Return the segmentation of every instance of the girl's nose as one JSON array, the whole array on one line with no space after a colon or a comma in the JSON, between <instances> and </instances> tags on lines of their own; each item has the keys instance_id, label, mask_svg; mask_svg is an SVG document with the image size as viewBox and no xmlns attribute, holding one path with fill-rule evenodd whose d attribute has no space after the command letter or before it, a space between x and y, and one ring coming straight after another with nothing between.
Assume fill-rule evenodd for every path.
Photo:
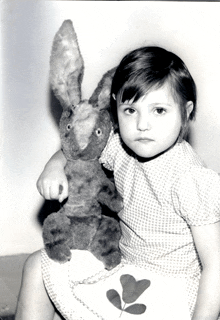
<instances>
[{"instance_id":1,"label":"girl's nose","mask_svg":"<svg viewBox=\"0 0 220 320\"><path fill-rule=\"evenodd\" d=\"M151 125L150 122L149 117L140 117L138 120L137 125L137 129L140 131L144 131L149 130L151 129Z\"/></svg>"}]
</instances>

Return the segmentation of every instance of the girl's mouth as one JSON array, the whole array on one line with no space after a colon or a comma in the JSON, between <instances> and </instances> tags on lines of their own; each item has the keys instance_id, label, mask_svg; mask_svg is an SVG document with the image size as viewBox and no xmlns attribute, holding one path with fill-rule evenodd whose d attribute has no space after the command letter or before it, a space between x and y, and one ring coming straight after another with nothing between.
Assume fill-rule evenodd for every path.
<instances>
[{"instance_id":1,"label":"girl's mouth","mask_svg":"<svg viewBox=\"0 0 220 320\"><path fill-rule=\"evenodd\" d=\"M145 142L149 142L154 141L154 140L150 138L140 137L142 138L137 138L136 141Z\"/></svg>"}]
</instances>

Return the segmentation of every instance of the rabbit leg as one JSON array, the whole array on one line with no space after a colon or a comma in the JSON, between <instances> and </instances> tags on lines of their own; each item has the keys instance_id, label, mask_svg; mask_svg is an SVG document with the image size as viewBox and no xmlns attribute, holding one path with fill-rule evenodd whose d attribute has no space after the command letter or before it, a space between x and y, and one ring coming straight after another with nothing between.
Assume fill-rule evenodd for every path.
<instances>
[{"instance_id":1,"label":"rabbit leg","mask_svg":"<svg viewBox=\"0 0 220 320\"><path fill-rule=\"evenodd\" d=\"M65 262L71 260L71 253L70 249L71 245L71 241L70 222L69 218L62 214L61 209L59 212L50 214L44 221L43 230L43 237L46 251L49 257L54 260L61 262Z\"/></svg>"},{"instance_id":2,"label":"rabbit leg","mask_svg":"<svg viewBox=\"0 0 220 320\"><path fill-rule=\"evenodd\" d=\"M121 232L119 224L114 218L107 217L103 215L101 223L91 244L90 243L89 251L94 254L96 258L104 263L106 270L110 270L119 264L121 260L121 255L119 247L119 240L121 236Z\"/></svg>"}]
</instances>

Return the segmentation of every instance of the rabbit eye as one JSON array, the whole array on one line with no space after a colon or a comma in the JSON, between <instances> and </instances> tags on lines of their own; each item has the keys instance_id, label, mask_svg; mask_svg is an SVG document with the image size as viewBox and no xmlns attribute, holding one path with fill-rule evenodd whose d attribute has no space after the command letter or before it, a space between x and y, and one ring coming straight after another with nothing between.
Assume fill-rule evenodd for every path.
<instances>
[{"instance_id":1,"label":"rabbit eye","mask_svg":"<svg viewBox=\"0 0 220 320\"><path fill-rule=\"evenodd\" d=\"M96 134L98 136L102 135L102 131L99 127L98 130L97 128L95 132Z\"/></svg>"},{"instance_id":2,"label":"rabbit eye","mask_svg":"<svg viewBox=\"0 0 220 320\"><path fill-rule=\"evenodd\" d=\"M71 124L68 124L66 127L68 131L71 129Z\"/></svg>"}]
</instances>

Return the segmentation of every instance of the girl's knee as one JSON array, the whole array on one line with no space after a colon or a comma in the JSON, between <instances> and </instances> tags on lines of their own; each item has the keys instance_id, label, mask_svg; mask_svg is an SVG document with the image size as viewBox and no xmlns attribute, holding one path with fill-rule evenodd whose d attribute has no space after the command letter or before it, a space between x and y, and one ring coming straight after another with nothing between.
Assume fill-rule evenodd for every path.
<instances>
[{"instance_id":1,"label":"girl's knee","mask_svg":"<svg viewBox=\"0 0 220 320\"><path fill-rule=\"evenodd\" d=\"M38 274L40 275L41 271L41 252L39 251L35 251L37 252L32 253L27 259L24 264L23 269L23 277L28 277L26 276L32 275L33 277L33 273Z\"/></svg>"},{"instance_id":2,"label":"girl's knee","mask_svg":"<svg viewBox=\"0 0 220 320\"><path fill-rule=\"evenodd\" d=\"M54 308L45 289L41 269L41 252L37 251L29 256L26 261L23 268L23 272L21 286L19 295L17 303L16 315L15 320L27 320L31 319L34 320L38 320L45 319L52 320L54 316Z\"/></svg>"},{"instance_id":3,"label":"girl's knee","mask_svg":"<svg viewBox=\"0 0 220 320\"><path fill-rule=\"evenodd\" d=\"M40 270L41 266L41 252L40 250L31 254L27 259L24 264L23 271L24 274L31 272L32 274L33 270L37 270L36 271Z\"/></svg>"},{"instance_id":4,"label":"girl's knee","mask_svg":"<svg viewBox=\"0 0 220 320\"><path fill-rule=\"evenodd\" d=\"M28 257L24 264L23 268L22 279L22 286L30 286L34 284L35 285L39 284L39 286L42 282L41 263L41 253L40 251L36 251Z\"/></svg>"}]
</instances>

